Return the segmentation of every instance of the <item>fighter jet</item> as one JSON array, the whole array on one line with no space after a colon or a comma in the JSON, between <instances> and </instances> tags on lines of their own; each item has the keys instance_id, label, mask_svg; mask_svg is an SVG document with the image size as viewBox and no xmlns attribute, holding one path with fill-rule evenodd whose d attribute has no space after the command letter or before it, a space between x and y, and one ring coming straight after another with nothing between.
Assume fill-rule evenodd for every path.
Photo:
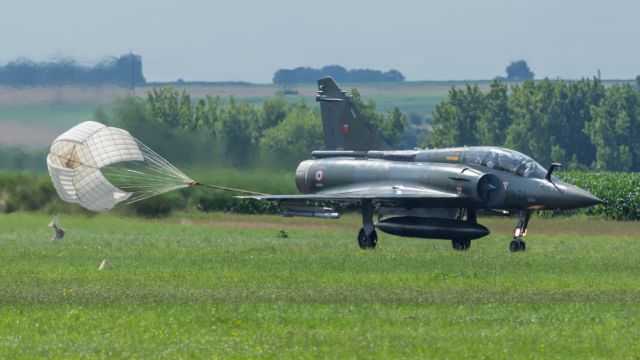
<instances>
[{"instance_id":1,"label":"fighter jet","mask_svg":"<svg viewBox=\"0 0 640 360\"><path fill-rule=\"evenodd\" d=\"M311 158L300 163L295 174L296 185L301 194L246 196L251 199L277 201L283 216L301 216L323 218L337 218L341 215L332 207L323 205L339 204L360 209L362 214L362 225L357 236L358 246L363 249L374 249L378 238L376 230L399 236L450 240L454 250L468 250L472 240L489 235L489 230L478 222L477 211L494 211L505 214L517 214L517 222L509 248L511 252L524 251L528 225L533 210L570 209L592 206L603 201L581 188L561 181L552 174L561 164L552 163L548 170L526 155L513 150L491 146L445 148L439 149L391 150L361 115L349 96L329 77L318 80L317 100L320 104L326 150L312 151Z\"/></svg>"}]
</instances>

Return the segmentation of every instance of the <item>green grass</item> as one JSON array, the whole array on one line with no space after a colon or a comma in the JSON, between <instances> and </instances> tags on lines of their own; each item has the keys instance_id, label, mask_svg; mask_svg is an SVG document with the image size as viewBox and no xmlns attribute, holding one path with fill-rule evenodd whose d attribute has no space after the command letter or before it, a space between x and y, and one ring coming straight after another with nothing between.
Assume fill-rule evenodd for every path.
<instances>
[{"instance_id":1,"label":"green grass","mask_svg":"<svg viewBox=\"0 0 640 360\"><path fill-rule=\"evenodd\" d=\"M579 219L533 219L526 253L511 254L507 250L513 219L482 219L495 234L474 242L469 252L453 252L448 242L398 238L382 234L376 251L360 251L354 242L359 219L350 215L336 221L258 216L188 213L161 220L126 219L107 215L61 218L69 236L57 243L51 242L47 216L30 214L0 215L0 358L193 358L231 357L324 358L537 358L629 358L639 354L640 320L640 226L636 223L620 223ZM111 271L98 271L99 263L107 257L115 264ZM285 239L276 236L282 228L290 235Z\"/></svg>"}]
</instances>

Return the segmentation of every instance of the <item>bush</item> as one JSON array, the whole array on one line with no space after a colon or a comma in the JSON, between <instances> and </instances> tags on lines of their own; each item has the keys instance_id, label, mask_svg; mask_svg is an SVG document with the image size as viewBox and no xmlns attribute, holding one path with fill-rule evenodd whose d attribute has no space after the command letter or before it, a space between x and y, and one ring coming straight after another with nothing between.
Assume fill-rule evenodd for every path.
<instances>
[{"instance_id":1,"label":"bush","mask_svg":"<svg viewBox=\"0 0 640 360\"><path fill-rule=\"evenodd\" d=\"M218 191L211 191L209 192L200 192L189 197L189 208L195 208L201 211L210 212L215 211L230 212L248 214L274 214L279 212L276 202L270 202L247 199L240 199L234 198L232 194Z\"/></svg>"},{"instance_id":2,"label":"bush","mask_svg":"<svg viewBox=\"0 0 640 360\"><path fill-rule=\"evenodd\" d=\"M165 217L171 214L175 205L175 203L166 197L162 195L132 204L132 207L137 215L138 215L150 218L156 218Z\"/></svg>"},{"instance_id":3,"label":"bush","mask_svg":"<svg viewBox=\"0 0 640 360\"><path fill-rule=\"evenodd\" d=\"M58 199L54 188L49 179L41 175L36 175L28 173L0 173L0 212L9 213L17 211L32 211L41 210L50 203Z\"/></svg>"}]
</instances>

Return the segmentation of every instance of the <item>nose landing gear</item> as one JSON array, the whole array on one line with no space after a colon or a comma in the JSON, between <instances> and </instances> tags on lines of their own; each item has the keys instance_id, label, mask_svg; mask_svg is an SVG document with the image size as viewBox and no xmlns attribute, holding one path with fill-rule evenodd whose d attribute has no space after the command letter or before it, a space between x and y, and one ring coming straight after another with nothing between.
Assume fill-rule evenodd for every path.
<instances>
[{"instance_id":1,"label":"nose landing gear","mask_svg":"<svg viewBox=\"0 0 640 360\"><path fill-rule=\"evenodd\" d=\"M526 251L526 244L523 238L527 233L527 228L531 215L531 210L523 210L518 212L518 222L516 227L514 230L513 240L511 242L509 246L510 251L513 252Z\"/></svg>"}]
</instances>

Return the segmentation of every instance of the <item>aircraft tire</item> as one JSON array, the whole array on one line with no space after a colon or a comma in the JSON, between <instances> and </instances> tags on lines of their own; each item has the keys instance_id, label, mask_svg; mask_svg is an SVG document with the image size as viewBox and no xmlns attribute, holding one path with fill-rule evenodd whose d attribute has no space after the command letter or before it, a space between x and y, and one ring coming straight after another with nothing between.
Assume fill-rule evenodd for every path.
<instances>
[{"instance_id":1,"label":"aircraft tire","mask_svg":"<svg viewBox=\"0 0 640 360\"><path fill-rule=\"evenodd\" d=\"M459 251L465 251L469 249L470 248L471 240L469 239L453 239L452 241L451 239L453 249Z\"/></svg>"},{"instance_id":2,"label":"aircraft tire","mask_svg":"<svg viewBox=\"0 0 640 360\"><path fill-rule=\"evenodd\" d=\"M521 240L517 239L519 240L514 240L510 243L510 247L509 248L511 252L515 252L524 251L526 250L526 243L522 240Z\"/></svg>"},{"instance_id":3,"label":"aircraft tire","mask_svg":"<svg viewBox=\"0 0 640 360\"><path fill-rule=\"evenodd\" d=\"M357 238L359 247L362 249L373 249L376 247L377 243L377 232L374 230L370 237L371 238L367 238L363 226L360 230Z\"/></svg>"}]
</instances>

